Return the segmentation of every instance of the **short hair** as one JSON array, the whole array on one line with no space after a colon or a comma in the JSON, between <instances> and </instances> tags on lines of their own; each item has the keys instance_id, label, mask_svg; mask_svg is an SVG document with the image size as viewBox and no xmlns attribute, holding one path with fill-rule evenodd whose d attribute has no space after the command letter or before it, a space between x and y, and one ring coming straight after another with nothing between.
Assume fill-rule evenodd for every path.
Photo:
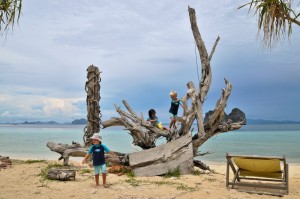
<instances>
[{"instance_id":1,"label":"short hair","mask_svg":"<svg viewBox=\"0 0 300 199\"><path fill-rule=\"evenodd\" d=\"M154 109L150 109L148 112L149 118L151 118L153 114L157 113L156 112Z\"/></svg>"},{"instance_id":2,"label":"short hair","mask_svg":"<svg viewBox=\"0 0 300 199\"><path fill-rule=\"evenodd\" d=\"M170 92L170 96L174 96L173 95L177 96L177 92L173 90Z\"/></svg>"}]
</instances>

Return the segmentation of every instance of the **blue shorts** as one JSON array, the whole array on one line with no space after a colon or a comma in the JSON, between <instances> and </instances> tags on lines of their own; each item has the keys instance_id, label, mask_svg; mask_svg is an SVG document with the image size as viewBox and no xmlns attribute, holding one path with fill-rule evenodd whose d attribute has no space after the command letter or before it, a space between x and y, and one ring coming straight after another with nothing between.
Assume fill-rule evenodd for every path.
<instances>
[{"instance_id":1,"label":"blue shorts","mask_svg":"<svg viewBox=\"0 0 300 199\"><path fill-rule=\"evenodd\" d=\"M176 119L177 117L178 116L171 113L169 113L171 120L172 118Z\"/></svg>"},{"instance_id":2,"label":"blue shorts","mask_svg":"<svg viewBox=\"0 0 300 199\"><path fill-rule=\"evenodd\" d=\"M100 173L100 169L101 171L101 173L106 173L106 164L101 165L95 166L94 167L95 175L101 174Z\"/></svg>"}]
</instances>

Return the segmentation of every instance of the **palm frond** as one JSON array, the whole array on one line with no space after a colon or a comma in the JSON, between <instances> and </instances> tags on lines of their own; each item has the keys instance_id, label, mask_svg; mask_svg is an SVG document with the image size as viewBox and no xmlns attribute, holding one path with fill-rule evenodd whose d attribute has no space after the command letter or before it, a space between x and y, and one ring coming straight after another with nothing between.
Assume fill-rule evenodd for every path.
<instances>
[{"instance_id":1,"label":"palm frond","mask_svg":"<svg viewBox=\"0 0 300 199\"><path fill-rule=\"evenodd\" d=\"M291 1L275 0L250 0L252 1L237 8L239 9L246 6L249 6L249 12L254 11L258 18L258 33L263 32L262 46L270 49L276 45L279 41L284 39L286 35L290 37L292 30L292 24L300 25L296 19L300 14L296 15L294 10L291 7Z\"/></svg>"},{"instance_id":2,"label":"palm frond","mask_svg":"<svg viewBox=\"0 0 300 199\"><path fill-rule=\"evenodd\" d=\"M21 14L22 4L22 0L0 0L0 34L3 30L3 32L7 31L11 26L12 30L16 22L18 22Z\"/></svg>"}]
</instances>

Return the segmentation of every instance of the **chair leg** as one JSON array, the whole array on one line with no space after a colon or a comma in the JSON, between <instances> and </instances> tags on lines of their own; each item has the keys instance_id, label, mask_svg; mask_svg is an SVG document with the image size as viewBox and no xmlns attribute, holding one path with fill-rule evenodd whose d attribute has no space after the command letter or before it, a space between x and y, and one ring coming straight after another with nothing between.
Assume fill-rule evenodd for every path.
<instances>
[{"instance_id":1,"label":"chair leg","mask_svg":"<svg viewBox=\"0 0 300 199\"><path fill-rule=\"evenodd\" d=\"M234 189L234 187L237 177L238 179L239 172L239 168L238 168L234 176L232 183L232 189Z\"/></svg>"},{"instance_id":2,"label":"chair leg","mask_svg":"<svg viewBox=\"0 0 300 199\"><path fill-rule=\"evenodd\" d=\"M288 176L289 171L288 164L286 164L286 176L285 174L286 186L287 192L286 192L288 195L289 191L289 174Z\"/></svg>"},{"instance_id":3,"label":"chair leg","mask_svg":"<svg viewBox=\"0 0 300 199\"><path fill-rule=\"evenodd\" d=\"M229 185L229 163L227 160L226 169L226 187L230 186Z\"/></svg>"}]
</instances>

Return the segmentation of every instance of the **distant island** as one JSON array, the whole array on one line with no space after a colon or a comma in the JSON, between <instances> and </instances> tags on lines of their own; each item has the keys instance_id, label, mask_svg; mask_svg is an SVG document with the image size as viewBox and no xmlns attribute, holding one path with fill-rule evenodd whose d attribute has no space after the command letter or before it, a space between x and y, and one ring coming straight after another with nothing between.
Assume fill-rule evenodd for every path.
<instances>
[{"instance_id":1,"label":"distant island","mask_svg":"<svg viewBox=\"0 0 300 199\"><path fill-rule=\"evenodd\" d=\"M28 124L35 125L35 124L39 125L43 124L52 125L85 125L87 122L87 120L83 118L79 119L76 119L71 122L60 123L55 121L48 121L44 122L40 121L31 121L33 122L26 121L22 123L13 123L16 124Z\"/></svg>"},{"instance_id":2,"label":"distant island","mask_svg":"<svg viewBox=\"0 0 300 199\"><path fill-rule=\"evenodd\" d=\"M300 121L284 120L280 121L276 120L271 120L255 119L247 119L247 124L249 125L268 124L300 124Z\"/></svg>"},{"instance_id":3,"label":"distant island","mask_svg":"<svg viewBox=\"0 0 300 199\"><path fill-rule=\"evenodd\" d=\"M83 118L79 119L77 119L73 120L71 124L76 125L82 125L87 123L87 120Z\"/></svg>"},{"instance_id":4,"label":"distant island","mask_svg":"<svg viewBox=\"0 0 300 199\"><path fill-rule=\"evenodd\" d=\"M74 120L70 122L66 122L62 123L55 121L44 121L46 122L38 121L27 121L19 123L0 123L1 124L12 124L16 125L20 124L24 124L29 125L27 124L34 125L43 125L41 124L48 125L85 125L87 124L87 120L84 118L80 118L82 119L74 119ZM282 124L300 124L300 121L286 120L280 120L282 121L277 120L273 120L257 119L247 119L247 125L263 125ZM165 123L163 124L167 125L170 123Z\"/></svg>"}]
</instances>

